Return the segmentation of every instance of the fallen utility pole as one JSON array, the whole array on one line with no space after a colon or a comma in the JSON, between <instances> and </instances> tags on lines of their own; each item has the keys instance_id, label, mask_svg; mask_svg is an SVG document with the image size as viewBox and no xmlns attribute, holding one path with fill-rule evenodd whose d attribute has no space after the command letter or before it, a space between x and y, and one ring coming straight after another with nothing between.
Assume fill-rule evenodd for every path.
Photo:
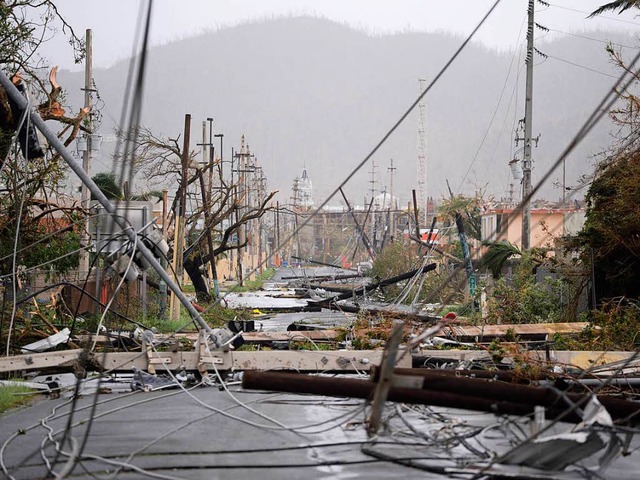
<instances>
[{"instance_id":1,"label":"fallen utility pole","mask_svg":"<svg viewBox=\"0 0 640 480\"><path fill-rule=\"evenodd\" d=\"M437 370L423 369L413 372L409 369L395 369L392 385L397 387L412 388L472 396L481 396L485 398L497 400L507 399L511 402L533 406L542 406L548 408L565 408L571 403L581 406L585 405L592 395L564 392L551 388L517 384L478 378L460 377L440 374ZM634 418L640 414L640 403L620 399L604 395L596 396L600 402L615 419ZM379 367L371 374L374 381L382 377L383 373ZM640 421L639 417L634 423Z\"/></svg>"},{"instance_id":2,"label":"fallen utility pole","mask_svg":"<svg viewBox=\"0 0 640 480\"><path fill-rule=\"evenodd\" d=\"M349 313L356 313L365 312L370 315L378 315L387 318L397 318L419 322L425 322L427 323L436 322L442 317L432 314L412 313L412 312L397 310L392 310L387 306L378 308L353 304L340 303L339 305L332 301L329 305L322 305L322 308ZM313 307L306 307L303 311L308 312L319 311L313 308L320 308L317 306Z\"/></svg>"},{"instance_id":3,"label":"fallen utility pole","mask_svg":"<svg viewBox=\"0 0 640 480\"><path fill-rule=\"evenodd\" d=\"M315 260L302 258L302 257L291 255L291 258L298 260L302 262L310 263L329 267L338 268L342 269L343 270L355 271L357 270L344 268L340 266Z\"/></svg>"},{"instance_id":4,"label":"fallen utility pole","mask_svg":"<svg viewBox=\"0 0 640 480\"><path fill-rule=\"evenodd\" d=\"M301 393L348 398L372 399L376 388L376 383L369 381L343 378L310 376L293 373L273 372L248 372L243 375L243 388L295 393ZM393 402L419 404L493 413L499 415L511 415L522 416L534 414L535 405L524 403L508 400L486 398L482 390L475 395L469 395L416 388L392 386L389 390L387 400ZM640 424L640 416L635 415L640 407L636 402L620 401L626 404L616 411L610 413L613 419L632 424ZM575 423L582 421L581 417L576 411L565 408L547 408L545 414L548 419L556 418Z\"/></svg>"},{"instance_id":5,"label":"fallen utility pole","mask_svg":"<svg viewBox=\"0 0 640 480\"><path fill-rule=\"evenodd\" d=\"M287 276L279 277L283 280L303 280L312 279L315 281L343 280L356 278L360 278L364 277L360 274L349 274L347 275L331 275L311 276L307 276L303 277L299 276Z\"/></svg>"},{"instance_id":6,"label":"fallen utility pole","mask_svg":"<svg viewBox=\"0 0 640 480\"><path fill-rule=\"evenodd\" d=\"M355 289L349 292L342 293L330 299L326 299L316 302L315 305L332 302L349 298L355 295L363 295L370 291L397 283L401 281L409 279L418 274L423 274L436 269L437 265L435 263L431 263L422 267L379 282L363 286L363 287ZM310 302L310 306L315 304Z\"/></svg>"},{"instance_id":7,"label":"fallen utility pole","mask_svg":"<svg viewBox=\"0 0 640 480\"><path fill-rule=\"evenodd\" d=\"M0 357L0 372L32 371L37 370L51 372L72 372L77 365L83 365L88 371L131 372L132 367L148 371L149 366L166 369L176 372L182 370L193 371L216 364L219 370L241 370L286 369L309 372L343 372L343 373L368 371L371 366L379 364L382 357L382 351L363 350L341 351L207 351L198 347L192 351L164 352L157 352L150 349L145 352L118 352L88 353L83 349L79 349ZM410 359L406 356L398 361L400 367L409 367Z\"/></svg>"},{"instance_id":8,"label":"fallen utility pole","mask_svg":"<svg viewBox=\"0 0 640 480\"><path fill-rule=\"evenodd\" d=\"M57 151L83 183L87 185L92 195L113 218L114 222L119 226L127 237L158 274L175 294L190 314L192 319L198 323L200 327L209 333L211 329L183 293L146 245L142 242L138 241L137 234L123 218L117 214L116 208L106 197L84 170L72 156L56 134L51 131L36 111L31 111L30 116L33 123L41 132L53 148ZM22 111L30 107L26 100L3 71L0 71L0 83L7 93Z\"/></svg>"},{"instance_id":9,"label":"fallen utility pole","mask_svg":"<svg viewBox=\"0 0 640 480\"><path fill-rule=\"evenodd\" d=\"M513 370L462 370L442 368L433 369L422 367L423 363L419 362L420 366L408 369L395 368L394 375L403 375L422 376L422 372L426 372L426 376L437 374L442 376L465 377L490 380L516 384L530 385L543 381L551 382L556 381L569 384L572 391L577 388L582 392L587 390L586 386L610 386L618 388L637 388L640 384L640 378L636 375L623 375L614 377L610 376L580 375L564 373L560 374L544 370L535 373L531 372L523 373ZM377 374L374 370L378 367L372 367L371 374L374 379ZM411 359L414 361L419 357L415 357ZM322 332L330 332L329 329Z\"/></svg>"},{"instance_id":10,"label":"fallen utility pole","mask_svg":"<svg viewBox=\"0 0 640 480\"><path fill-rule=\"evenodd\" d=\"M342 188L340 186L339 190L347 206L349 212L355 224L359 234L367 250L368 255L372 261L375 261L375 253L367 236L364 230L364 226L361 227Z\"/></svg>"}]
</instances>

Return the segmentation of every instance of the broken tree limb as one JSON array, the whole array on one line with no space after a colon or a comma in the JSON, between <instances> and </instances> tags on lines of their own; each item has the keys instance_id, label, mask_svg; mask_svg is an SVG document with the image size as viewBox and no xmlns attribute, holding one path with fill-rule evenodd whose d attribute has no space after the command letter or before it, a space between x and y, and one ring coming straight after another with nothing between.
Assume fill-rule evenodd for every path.
<instances>
[{"instance_id":1,"label":"broken tree limb","mask_svg":"<svg viewBox=\"0 0 640 480\"><path fill-rule=\"evenodd\" d=\"M461 259L442 250L434 246L431 242L426 242L412 235L409 235L409 240L413 241L424 247L431 249L456 263L461 263L462 261Z\"/></svg>"}]
</instances>

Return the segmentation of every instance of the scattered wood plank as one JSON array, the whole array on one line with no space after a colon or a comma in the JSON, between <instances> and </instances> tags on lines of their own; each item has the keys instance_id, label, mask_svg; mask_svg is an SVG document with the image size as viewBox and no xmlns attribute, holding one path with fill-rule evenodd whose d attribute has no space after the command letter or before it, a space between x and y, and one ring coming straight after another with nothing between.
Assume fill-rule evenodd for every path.
<instances>
[{"instance_id":1,"label":"scattered wood plank","mask_svg":"<svg viewBox=\"0 0 640 480\"><path fill-rule=\"evenodd\" d=\"M544 337L556 334L577 334L584 330L589 324L588 322L573 322L569 323L550 323L528 324L490 325L481 326L465 325L448 325L443 330L443 334L448 337L464 342L485 341L489 341L495 338L502 338L508 335L514 335L523 339L530 339L533 337Z\"/></svg>"}]
</instances>

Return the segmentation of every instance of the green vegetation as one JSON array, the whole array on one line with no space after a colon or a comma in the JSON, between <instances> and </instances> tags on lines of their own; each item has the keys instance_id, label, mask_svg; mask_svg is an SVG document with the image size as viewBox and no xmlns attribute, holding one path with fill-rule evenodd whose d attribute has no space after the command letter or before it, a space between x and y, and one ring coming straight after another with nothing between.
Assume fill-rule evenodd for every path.
<instances>
[{"instance_id":1,"label":"green vegetation","mask_svg":"<svg viewBox=\"0 0 640 480\"><path fill-rule=\"evenodd\" d=\"M480 214L484 201L481 194L479 194L472 198L461 195L457 195L452 198L447 199L443 199L438 208L438 216L442 221L444 227L452 227L454 232L456 228L455 223L456 215L459 214L462 220L463 226L467 237L479 240L481 239L481 219Z\"/></svg>"},{"instance_id":2,"label":"green vegetation","mask_svg":"<svg viewBox=\"0 0 640 480\"><path fill-rule=\"evenodd\" d=\"M624 299L619 299L605 303L600 309L589 311L583 320L589 321L590 325L582 332L574 338L558 335L554 338L557 348L563 347L567 349L584 350L611 350L630 351L637 350L640 343L640 303L636 301L631 301Z\"/></svg>"},{"instance_id":3,"label":"green vegetation","mask_svg":"<svg viewBox=\"0 0 640 480\"><path fill-rule=\"evenodd\" d=\"M244 286L234 286L233 289L234 292L238 292L253 291L258 290L262 287L265 282L272 278L275 273L275 268L270 268L263 270L262 274L256 275L254 280L244 280Z\"/></svg>"},{"instance_id":4,"label":"green vegetation","mask_svg":"<svg viewBox=\"0 0 640 480\"><path fill-rule=\"evenodd\" d=\"M370 277L381 280L396 276L414 269L418 267L418 261L416 248L410 244L401 241L397 241L387 245L382 251L377 254L370 273ZM397 284L385 287L383 294L385 300L392 301L399 295L403 288L403 284Z\"/></svg>"},{"instance_id":5,"label":"green vegetation","mask_svg":"<svg viewBox=\"0 0 640 480\"><path fill-rule=\"evenodd\" d=\"M30 393L34 391L24 386L15 386L0 386L0 415L8 410L24 404L30 401L31 397Z\"/></svg>"},{"instance_id":6,"label":"green vegetation","mask_svg":"<svg viewBox=\"0 0 640 480\"><path fill-rule=\"evenodd\" d=\"M640 202L640 146L638 150L617 152L600 164L596 176L587 193L587 209L585 225L571 246L577 247L581 253L581 259L584 265L589 266L593 263L596 285L596 293L599 300L620 296L630 297L636 299L640 298L640 258L637 254L640 250Z\"/></svg>"},{"instance_id":7,"label":"green vegetation","mask_svg":"<svg viewBox=\"0 0 640 480\"><path fill-rule=\"evenodd\" d=\"M290 350L318 350L322 351L331 350L337 349L334 343L320 342L316 342L309 340L292 340L289 345Z\"/></svg>"},{"instance_id":8,"label":"green vegetation","mask_svg":"<svg viewBox=\"0 0 640 480\"><path fill-rule=\"evenodd\" d=\"M540 323L560 321L563 310L562 293L566 287L561 279L548 276L541 282L537 282L532 270L538 263L528 255L525 255L515 267L514 272L511 278L503 277L497 280L493 287L492 293L488 300L487 311L487 319L489 323L517 324L522 323Z\"/></svg>"},{"instance_id":9,"label":"green vegetation","mask_svg":"<svg viewBox=\"0 0 640 480\"><path fill-rule=\"evenodd\" d=\"M111 200L124 200L124 195L117 181L114 173L110 172L101 172L92 177L93 181L107 198ZM93 195L91 199L95 199Z\"/></svg>"}]
</instances>

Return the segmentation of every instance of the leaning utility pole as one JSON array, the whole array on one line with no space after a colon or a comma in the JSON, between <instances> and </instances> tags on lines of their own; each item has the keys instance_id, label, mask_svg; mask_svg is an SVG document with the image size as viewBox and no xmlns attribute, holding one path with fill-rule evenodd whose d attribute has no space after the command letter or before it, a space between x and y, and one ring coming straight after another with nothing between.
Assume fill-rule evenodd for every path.
<instances>
[{"instance_id":1,"label":"leaning utility pole","mask_svg":"<svg viewBox=\"0 0 640 480\"><path fill-rule=\"evenodd\" d=\"M30 115L33 123L49 142L50 146L58 152L70 168L89 189L91 193L96 199L112 217L114 222L122 231L144 258L166 283L179 299L194 321L206 332L211 332L211 328L204 320L189 300L158 261L154 255L144 242L139 242L136 234L121 216L117 215L116 207L111 203L93 181L78 164L56 134L49 129L37 112L32 111ZM27 100L18 90L5 73L0 68L0 86L4 88L8 95L18 106L23 111L29 108Z\"/></svg>"},{"instance_id":2,"label":"leaning utility pole","mask_svg":"<svg viewBox=\"0 0 640 480\"><path fill-rule=\"evenodd\" d=\"M92 98L91 94L92 90L92 30L87 28L86 33L85 77L84 96L84 107L88 113L87 118L88 123L87 127L88 133L85 151L83 153L83 169L90 177L91 166L92 130ZM90 241L88 230L89 226L87 221L82 231L81 246L86 248L81 249L79 267L80 274L88 276L90 267L88 246ZM87 185L83 183L81 193L81 202L84 213L88 212L90 205L91 194Z\"/></svg>"},{"instance_id":3,"label":"leaning utility pole","mask_svg":"<svg viewBox=\"0 0 640 480\"><path fill-rule=\"evenodd\" d=\"M533 66L534 44L534 22L535 0L528 0L528 7L527 49L526 62L526 90L525 109L524 132L523 175L523 185L522 232L522 249L527 251L530 247L531 200L529 197L532 190L531 171L532 161L531 157L532 137L532 108L533 86Z\"/></svg>"}]
</instances>

